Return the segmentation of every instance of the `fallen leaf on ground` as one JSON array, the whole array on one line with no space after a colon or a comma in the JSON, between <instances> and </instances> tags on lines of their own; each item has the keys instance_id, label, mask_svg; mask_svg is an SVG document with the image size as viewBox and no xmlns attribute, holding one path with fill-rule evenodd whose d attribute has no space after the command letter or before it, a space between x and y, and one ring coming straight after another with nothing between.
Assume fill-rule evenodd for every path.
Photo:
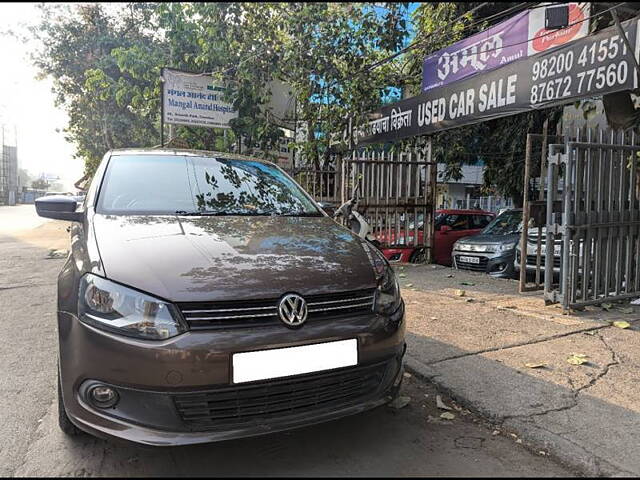
<instances>
[{"instance_id":1,"label":"fallen leaf on ground","mask_svg":"<svg viewBox=\"0 0 640 480\"><path fill-rule=\"evenodd\" d=\"M411 283L409 283L404 286L408 288L413 287L413 284Z\"/></svg>"},{"instance_id":2,"label":"fallen leaf on ground","mask_svg":"<svg viewBox=\"0 0 640 480\"><path fill-rule=\"evenodd\" d=\"M452 420L456 418L455 414L454 414L450 412L445 412L441 414L440 417L441 418L448 420Z\"/></svg>"},{"instance_id":3,"label":"fallen leaf on ground","mask_svg":"<svg viewBox=\"0 0 640 480\"><path fill-rule=\"evenodd\" d=\"M622 313L628 314L632 314L634 311L632 307L627 307L629 308L618 308L618 312L619 311Z\"/></svg>"},{"instance_id":4,"label":"fallen leaf on ground","mask_svg":"<svg viewBox=\"0 0 640 480\"><path fill-rule=\"evenodd\" d=\"M412 378L412 374L408 372L404 372L403 376L406 378Z\"/></svg>"},{"instance_id":5,"label":"fallen leaf on ground","mask_svg":"<svg viewBox=\"0 0 640 480\"><path fill-rule=\"evenodd\" d=\"M399 409L403 408L409 404L411 399L410 397L406 396L399 396L396 398L391 402L389 404L390 407L395 409Z\"/></svg>"},{"instance_id":6,"label":"fallen leaf on ground","mask_svg":"<svg viewBox=\"0 0 640 480\"><path fill-rule=\"evenodd\" d=\"M629 328L631 326L629 322L625 321L614 321L613 324L613 326L623 329Z\"/></svg>"},{"instance_id":7,"label":"fallen leaf on ground","mask_svg":"<svg viewBox=\"0 0 640 480\"><path fill-rule=\"evenodd\" d=\"M475 286L475 283L474 282L470 282L464 281L459 283L461 284L459 285L471 286Z\"/></svg>"},{"instance_id":8,"label":"fallen leaf on ground","mask_svg":"<svg viewBox=\"0 0 640 480\"><path fill-rule=\"evenodd\" d=\"M613 304L609 303L602 303L601 306L604 310L608 311L612 309L613 308Z\"/></svg>"},{"instance_id":9,"label":"fallen leaf on ground","mask_svg":"<svg viewBox=\"0 0 640 480\"><path fill-rule=\"evenodd\" d=\"M451 410L451 407L447 406L442 400L441 396L440 395L436 395L436 406L440 409L447 410Z\"/></svg>"},{"instance_id":10,"label":"fallen leaf on ground","mask_svg":"<svg viewBox=\"0 0 640 480\"><path fill-rule=\"evenodd\" d=\"M465 290L461 290L459 289L454 291L455 295L462 297L465 296L466 293Z\"/></svg>"},{"instance_id":11,"label":"fallen leaf on ground","mask_svg":"<svg viewBox=\"0 0 640 480\"><path fill-rule=\"evenodd\" d=\"M405 278L406 276L406 274L405 273L402 273L398 274L398 277L401 278Z\"/></svg>"},{"instance_id":12,"label":"fallen leaf on ground","mask_svg":"<svg viewBox=\"0 0 640 480\"><path fill-rule=\"evenodd\" d=\"M532 362L528 362L530 363L526 363L525 366L532 369L545 367L547 364L543 362L538 363Z\"/></svg>"},{"instance_id":13,"label":"fallen leaf on ground","mask_svg":"<svg viewBox=\"0 0 640 480\"><path fill-rule=\"evenodd\" d=\"M581 365L588 362L588 356L584 354L578 353L579 354L573 353L575 354L572 354L567 358L567 362L573 365Z\"/></svg>"}]
</instances>

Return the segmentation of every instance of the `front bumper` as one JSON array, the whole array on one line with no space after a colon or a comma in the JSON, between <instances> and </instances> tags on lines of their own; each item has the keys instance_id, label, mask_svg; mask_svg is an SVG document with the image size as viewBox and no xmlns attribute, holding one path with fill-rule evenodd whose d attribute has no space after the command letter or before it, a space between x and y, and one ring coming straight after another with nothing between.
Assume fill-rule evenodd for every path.
<instances>
[{"instance_id":1,"label":"front bumper","mask_svg":"<svg viewBox=\"0 0 640 480\"><path fill-rule=\"evenodd\" d=\"M453 250L452 255L452 264L455 269L468 270L486 273L499 278L509 278L513 273L513 264L515 255L514 251L504 253L482 252L470 252L458 250ZM478 259L478 263L465 262L460 260L460 257L470 257Z\"/></svg>"},{"instance_id":2,"label":"front bumper","mask_svg":"<svg viewBox=\"0 0 640 480\"><path fill-rule=\"evenodd\" d=\"M534 272L538 269L537 262L537 256L534 254L528 254L526 260L525 267L527 272ZM554 261L554 265L552 270L554 274L559 274L562 260L559 255L554 255L553 259ZM519 272L520 270L520 261L521 263L520 251L518 250L514 258L514 271ZM550 270L545 266L546 258L543 253L540 258L540 268L543 274L544 273Z\"/></svg>"},{"instance_id":3,"label":"front bumper","mask_svg":"<svg viewBox=\"0 0 640 480\"><path fill-rule=\"evenodd\" d=\"M60 373L65 408L71 421L81 429L100 437L113 438L154 446L185 445L259 435L311 425L368 410L390 401L398 390L402 377L402 359L406 346L404 340L404 305L393 318L371 314L347 319L311 322L296 331L283 327L258 327L229 331L205 331L189 332L169 340L160 342L143 341L114 335L86 325L70 314L59 312L60 356ZM232 385L231 360L233 353L342 340L348 338L358 339L358 366L279 379ZM113 408L101 409L92 405L86 395L87 387L93 382L114 386L121 399ZM285 399L286 408L273 408L274 398ZM358 386L367 378L366 388Z\"/></svg>"}]
</instances>

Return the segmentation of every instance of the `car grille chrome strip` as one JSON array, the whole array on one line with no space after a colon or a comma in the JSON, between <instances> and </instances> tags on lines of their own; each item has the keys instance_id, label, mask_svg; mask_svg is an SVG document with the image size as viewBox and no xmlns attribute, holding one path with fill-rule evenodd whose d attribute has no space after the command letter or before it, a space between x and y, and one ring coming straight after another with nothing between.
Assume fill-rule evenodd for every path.
<instances>
[{"instance_id":1,"label":"car grille chrome strip","mask_svg":"<svg viewBox=\"0 0 640 480\"><path fill-rule=\"evenodd\" d=\"M267 300L257 300L230 302L210 302L179 304L180 309L189 326L194 329L237 328L242 327L275 325L280 323L277 309L278 299L271 299ZM344 314L360 314L372 311L375 289L368 289L359 291L344 292L333 294L306 296L310 320L321 318L335 317Z\"/></svg>"},{"instance_id":2,"label":"car grille chrome strip","mask_svg":"<svg viewBox=\"0 0 640 480\"><path fill-rule=\"evenodd\" d=\"M324 311L331 311L335 310L351 308L362 307L366 306L368 307L372 306L370 300L369 302L354 304L340 306L330 307L326 307L313 309L309 309L309 313L312 313Z\"/></svg>"},{"instance_id":3,"label":"car grille chrome strip","mask_svg":"<svg viewBox=\"0 0 640 480\"><path fill-rule=\"evenodd\" d=\"M219 309L208 309L202 310L182 309L183 313L216 313L233 312L237 311L238 312L246 312L250 310L276 310L277 307L273 306L267 306L265 307L249 307L241 308Z\"/></svg>"},{"instance_id":4,"label":"car grille chrome strip","mask_svg":"<svg viewBox=\"0 0 640 480\"><path fill-rule=\"evenodd\" d=\"M373 295L368 296L355 298L352 298L340 300L333 300L321 302L307 302L307 306L312 306L329 304L342 303L355 301L366 300L371 300L373 299Z\"/></svg>"}]
</instances>

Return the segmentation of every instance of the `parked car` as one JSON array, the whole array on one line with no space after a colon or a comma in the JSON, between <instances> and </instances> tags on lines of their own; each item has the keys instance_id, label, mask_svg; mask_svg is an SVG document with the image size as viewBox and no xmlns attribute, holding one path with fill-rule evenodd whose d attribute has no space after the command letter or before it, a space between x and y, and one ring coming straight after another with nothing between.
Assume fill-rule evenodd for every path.
<instances>
[{"instance_id":1,"label":"parked car","mask_svg":"<svg viewBox=\"0 0 640 480\"><path fill-rule=\"evenodd\" d=\"M451 265L451 253L454 243L461 238L479 233L494 217L493 213L480 210L463 210L445 209L436 211L434 222L435 235L434 240L434 263L446 265ZM425 255L420 247L404 246L408 243L412 243L414 236L414 227L412 223L405 241L404 230L400 230L397 241L394 230L388 239L386 234L378 236L381 242L390 245L382 249L385 256L390 262L416 263L422 260L421 255ZM422 243L424 234L423 215L418 215L418 244Z\"/></svg>"},{"instance_id":2,"label":"parked car","mask_svg":"<svg viewBox=\"0 0 640 480\"><path fill-rule=\"evenodd\" d=\"M496 277L509 278L514 277L514 266L515 250L522 231L522 209L510 209L499 215L477 235L463 238L454 243L451 259L455 268L460 269L484 272Z\"/></svg>"},{"instance_id":3,"label":"parked car","mask_svg":"<svg viewBox=\"0 0 640 480\"><path fill-rule=\"evenodd\" d=\"M538 238L537 229L530 228L527 241L527 254L525 266L527 272L535 272L537 268L537 260ZM562 261L561 256L562 240L559 238L554 241L553 268L553 273L559 273ZM540 263L541 269L543 276L547 269L545 268L546 258L546 228L543 226L540 250ZM514 272L520 272L521 252L519 243L516 247L516 254L514 258ZM583 244L579 244L579 258L582 259Z\"/></svg>"},{"instance_id":4,"label":"parked car","mask_svg":"<svg viewBox=\"0 0 640 480\"><path fill-rule=\"evenodd\" d=\"M70 436L82 430L101 437L113 437L150 445L183 445L270 433L336 419L391 402L400 388L405 341L404 305L394 272L381 252L329 218L292 178L272 163L226 154L185 150L118 150L107 153L93 178L82 210L78 210L76 199L64 197L40 198L35 207L41 216L71 221L71 253L58 278L58 305L59 359L58 378L59 426Z\"/></svg>"}]
</instances>

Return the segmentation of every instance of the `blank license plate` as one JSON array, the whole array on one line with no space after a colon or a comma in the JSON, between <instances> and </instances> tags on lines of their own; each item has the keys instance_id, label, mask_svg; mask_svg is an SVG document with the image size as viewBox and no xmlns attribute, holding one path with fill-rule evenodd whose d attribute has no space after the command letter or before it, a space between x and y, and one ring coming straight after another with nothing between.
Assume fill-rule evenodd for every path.
<instances>
[{"instance_id":1,"label":"blank license plate","mask_svg":"<svg viewBox=\"0 0 640 480\"><path fill-rule=\"evenodd\" d=\"M302 374L357 365L358 361L357 339L349 339L340 341L284 348L259 351L238 353L234 354L232 359L233 369L233 383L240 383Z\"/></svg>"},{"instance_id":2,"label":"blank license plate","mask_svg":"<svg viewBox=\"0 0 640 480\"><path fill-rule=\"evenodd\" d=\"M460 262L470 263L479 264L480 262L480 258L478 257L460 256L459 259Z\"/></svg>"}]
</instances>

